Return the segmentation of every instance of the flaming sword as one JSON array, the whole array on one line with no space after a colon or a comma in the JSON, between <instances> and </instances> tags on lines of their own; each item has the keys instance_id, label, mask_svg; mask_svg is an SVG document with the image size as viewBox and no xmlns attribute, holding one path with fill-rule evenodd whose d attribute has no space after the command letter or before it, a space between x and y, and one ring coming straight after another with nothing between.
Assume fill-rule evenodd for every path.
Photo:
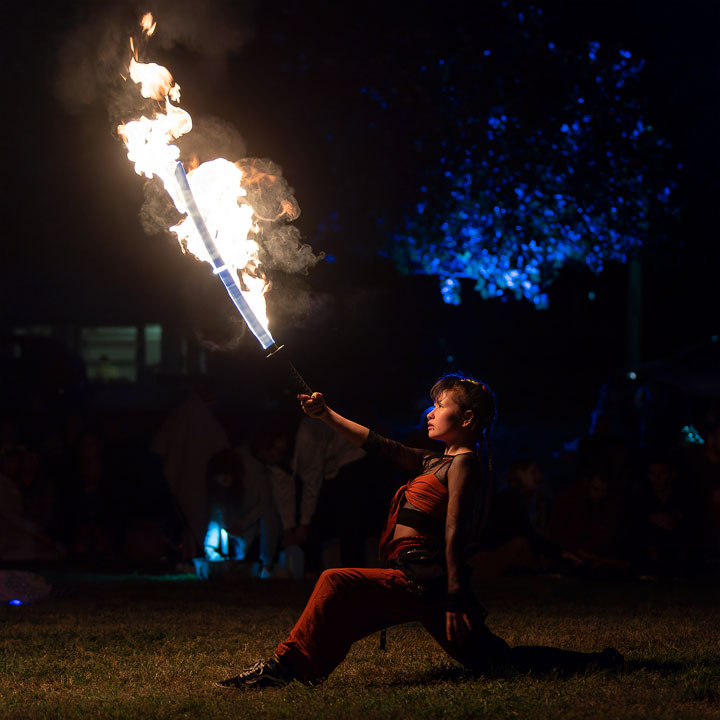
<instances>
[{"instance_id":1,"label":"flaming sword","mask_svg":"<svg viewBox=\"0 0 720 720\"><path fill-rule=\"evenodd\" d=\"M144 117L118 125L118 133L126 143L129 159L134 162L136 172L149 178L156 176L160 178L179 212L185 213L196 233L189 232L183 221L169 229L176 233L183 248L202 260L209 262L215 274L219 276L235 306L269 357L276 355L285 346L278 346L267 328L265 313L262 297L264 280L255 273L258 262L256 242L246 243L252 220L245 204L239 212L237 197L248 194L239 184L241 174L239 168L223 158L204 163L196 169L196 189L202 192L202 204L208 214L202 214L179 156L179 149L171 141L190 131L192 127L191 116L178 105L181 89L167 69L154 63L138 62L138 51L131 37L130 46L132 54L128 71L133 82L140 86L141 96L165 105L165 113L156 113L152 118ZM154 33L157 24L148 12L141 20L144 40ZM289 360L291 369L302 391L311 394L311 389ZM235 194L228 204L230 190ZM239 281L238 272L242 273L243 281ZM214 237L208 226L214 229Z\"/></svg>"},{"instance_id":2,"label":"flaming sword","mask_svg":"<svg viewBox=\"0 0 720 720\"><path fill-rule=\"evenodd\" d=\"M208 253L214 274L218 275L232 301L249 328L257 338L264 350L270 350L267 357L273 357L283 349L284 345L278 346L269 331L260 322L242 293L238 283L236 274L227 265L220 254L197 205L182 163L177 161L175 167L174 175L188 214L201 238ZM288 360L290 368L302 391L308 394L312 394L311 388L296 369L292 362Z\"/></svg>"}]
</instances>

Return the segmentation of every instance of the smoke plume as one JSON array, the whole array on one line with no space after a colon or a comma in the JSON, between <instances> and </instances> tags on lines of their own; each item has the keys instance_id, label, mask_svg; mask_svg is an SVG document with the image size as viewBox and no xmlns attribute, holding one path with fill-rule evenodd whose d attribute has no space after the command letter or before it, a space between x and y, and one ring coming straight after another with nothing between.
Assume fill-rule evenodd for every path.
<instances>
[{"instance_id":1,"label":"smoke plume","mask_svg":"<svg viewBox=\"0 0 720 720\"><path fill-rule=\"evenodd\" d=\"M145 12L150 12L161 21L153 40L154 46L164 50L180 45L199 55L222 59L239 50L252 36L251 3L228 0L149 0L143 3L136 0L111 0L100 3L94 2L79 3L75 8L77 23L61 44L56 58L55 93L69 112L80 112L86 107L97 102L107 103L114 94L129 59L128 39L136 32L139 19Z\"/></svg>"},{"instance_id":2,"label":"smoke plume","mask_svg":"<svg viewBox=\"0 0 720 720\"><path fill-rule=\"evenodd\" d=\"M153 48L167 51L178 46L198 55L221 61L238 51L252 36L251 3L232 0L153 0L143 3L132 0L117 0L101 4L87 1L86 13L78 10L78 23L60 46L56 62L55 93L69 112L76 113L99 103L105 105L113 131L121 123L153 112L156 105L142 98L133 83L124 80L130 56L129 36L137 38L139 17L150 11L158 22L157 30L149 41L149 60ZM259 231L257 238L261 248L262 270L271 277L275 274L285 296L275 299L269 294L271 308L276 308L282 318L302 322L320 301L314 297L306 283L289 280L292 274L305 274L322 259L322 254L315 254L310 246L302 242L300 230L289 223L300 217L299 205L279 166L266 159L249 158L245 141L233 125L223 119L194 115L192 131L177 141L186 169L222 156L236 163L243 169L248 202L255 208ZM166 234L176 240L167 230L181 218L159 180L154 178L145 182L140 217L144 231L151 235ZM246 329L238 317L217 317L214 323L194 323L200 341L212 349L234 347ZM195 307L216 302L216 294L211 291L198 293L194 287ZM212 66L222 72L222 61ZM182 86L184 78L175 78Z\"/></svg>"}]
</instances>

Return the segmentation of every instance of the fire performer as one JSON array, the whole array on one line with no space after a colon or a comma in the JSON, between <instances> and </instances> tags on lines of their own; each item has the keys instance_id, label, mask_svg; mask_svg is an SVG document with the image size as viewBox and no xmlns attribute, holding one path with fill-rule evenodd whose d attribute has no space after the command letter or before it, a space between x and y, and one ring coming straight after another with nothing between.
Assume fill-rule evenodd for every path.
<instances>
[{"instance_id":1,"label":"fire performer","mask_svg":"<svg viewBox=\"0 0 720 720\"><path fill-rule=\"evenodd\" d=\"M298 395L303 410L358 446L392 460L413 479L397 491L379 544L383 568L330 569L322 573L298 622L269 660L258 662L238 675L219 682L219 686L252 689L282 686L296 680L310 685L323 681L343 659L354 642L385 627L418 620L450 656L475 673L486 673L506 669L573 672L595 667L610 668L621 666L624 658L611 647L600 653L583 653L545 647L511 647L485 626L486 611L475 598L470 585L470 572L466 563L471 540L478 536L489 503L490 477L482 472L479 448L482 443L489 452L489 437L496 415L495 397L488 386L469 377L450 375L440 378L430 391L434 406L428 417L428 436L445 444L443 455L413 448L382 437L366 427L345 418L328 407L321 393Z\"/></svg>"}]
</instances>

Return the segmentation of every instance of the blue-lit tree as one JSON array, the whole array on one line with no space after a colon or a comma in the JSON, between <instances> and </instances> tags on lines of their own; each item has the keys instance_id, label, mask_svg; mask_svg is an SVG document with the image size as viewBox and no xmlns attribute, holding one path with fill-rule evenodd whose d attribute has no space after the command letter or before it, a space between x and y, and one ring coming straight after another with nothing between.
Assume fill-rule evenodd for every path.
<instances>
[{"instance_id":1,"label":"blue-lit tree","mask_svg":"<svg viewBox=\"0 0 720 720\"><path fill-rule=\"evenodd\" d=\"M603 48L594 41L582 47L561 49L548 39L542 25L542 11L530 6L519 12L515 3L501 2L505 17L516 32L501 33L485 48L471 44L420 66L417 72L426 93L435 93L440 100L432 109L431 118L416 145L426 158L423 183L402 227L392 235L392 256L402 272L437 275L445 302L459 304L462 278L470 278L483 298L525 298L540 308L548 306L547 290L564 264L584 265L597 274L610 262L624 262L644 245L658 238L661 218L674 212L670 200L675 184L667 169L669 144L649 125L639 80L644 61L633 58L631 51ZM382 103L382 92L369 90Z\"/></svg>"},{"instance_id":2,"label":"blue-lit tree","mask_svg":"<svg viewBox=\"0 0 720 720\"><path fill-rule=\"evenodd\" d=\"M404 3L357 5L349 34L325 32L327 27L347 27L343 4L322 4L328 21L308 37L278 40L276 58L285 73L308 74L304 86L313 95L296 110L327 146L326 164L332 167L333 214L317 228L318 247L373 249L374 221L389 236L389 252L401 272L436 275L447 302L459 303L462 277L471 279L483 297L528 299L537 307L547 306L547 291L562 266L579 265L600 273L608 263L624 262L660 236L674 210L675 169L668 144L649 122L642 77L643 62L627 50L579 37L576 18L555 3L551 15L529 0L486 0L474 3L450 0L441 6L418 3L410 13ZM286 4L284 12L302 13L302 5Z\"/></svg>"}]
</instances>

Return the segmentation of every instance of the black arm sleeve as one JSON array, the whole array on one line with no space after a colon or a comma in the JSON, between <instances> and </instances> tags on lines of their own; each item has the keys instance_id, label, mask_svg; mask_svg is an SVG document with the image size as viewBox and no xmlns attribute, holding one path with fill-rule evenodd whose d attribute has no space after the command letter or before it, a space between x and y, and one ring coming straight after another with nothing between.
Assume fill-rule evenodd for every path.
<instances>
[{"instance_id":1,"label":"black arm sleeve","mask_svg":"<svg viewBox=\"0 0 720 720\"><path fill-rule=\"evenodd\" d=\"M408 475L417 475L422 471L424 458L426 451L422 449L408 447L398 442L384 437L376 433L371 429L367 439L360 448L371 454L381 456L390 460L404 473Z\"/></svg>"},{"instance_id":2,"label":"black arm sleeve","mask_svg":"<svg viewBox=\"0 0 720 720\"><path fill-rule=\"evenodd\" d=\"M449 493L445 527L446 560L448 572L448 593L460 593L469 581L469 573L465 561L477 511L483 511L485 508L477 508L479 486L481 478L478 462L474 456L466 454L457 456L452 460L448 473L448 489Z\"/></svg>"}]
</instances>

